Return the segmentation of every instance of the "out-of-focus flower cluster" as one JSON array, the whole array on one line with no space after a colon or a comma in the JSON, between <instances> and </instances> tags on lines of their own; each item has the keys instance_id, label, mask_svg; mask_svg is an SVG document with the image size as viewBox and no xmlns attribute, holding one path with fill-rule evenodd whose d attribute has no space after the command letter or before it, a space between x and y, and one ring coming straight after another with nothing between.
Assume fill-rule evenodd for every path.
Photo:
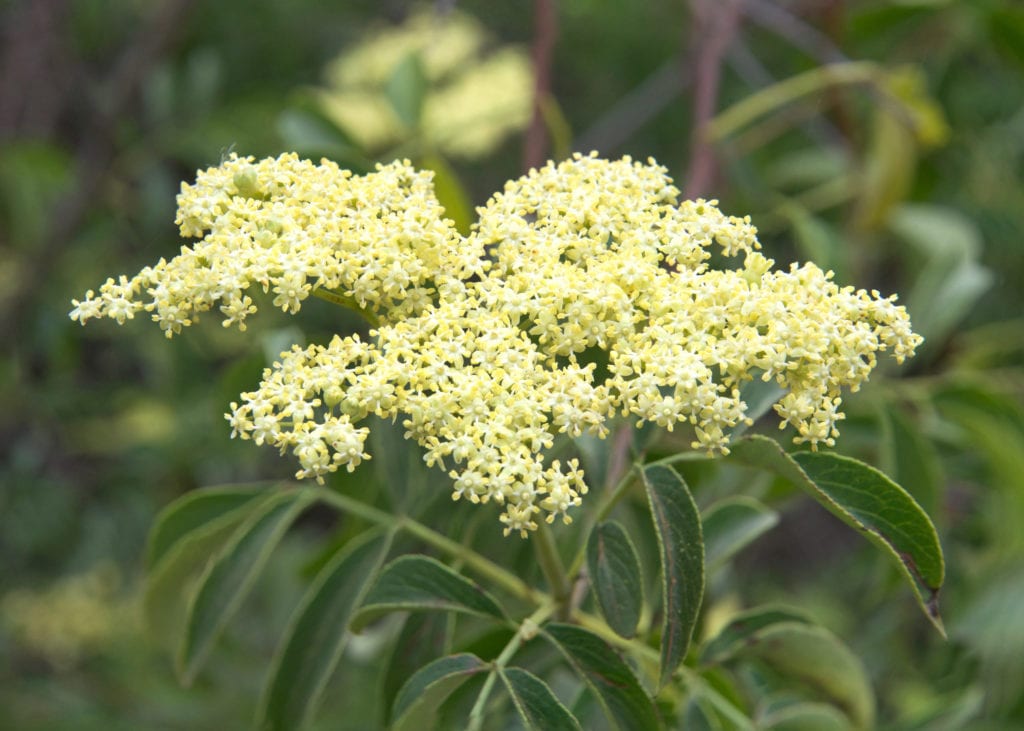
<instances>
[{"instance_id":1,"label":"out-of-focus flower cluster","mask_svg":"<svg viewBox=\"0 0 1024 731\"><path fill-rule=\"evenodd\" d=\"M567 518L587 489L577 461L546 460L556 434L605 436L616 414L666 427L689 424L695 449L727 453L730 430L747 420L740 385L755 378L777 382L787 392L774 408L797 431L797 442L833 444L843 388L858 389L886 349L900 362L920 344L905 311L889 297L837 285L813 263L778 271L761 253L751 221L723 215L712 201L677 201L678 192L662 167L625 158L614 162L582 155L510 182L483 207L470 235L463 238L443 217L426 175L398 162L358 178L325 161L319 167L285 155L277 160L232 159L182 189L178 221L184 236L202 237L197 246L130 279L112 280L74 306L73 320L109 316L121 322L144 308L170 334L219 303L226 325L241 323L256 307L244 292L253 282L274 294L274 305L294 312L314 288L331 290L373 312L379 323L367 342L354 335L284 353L227 415L235 435L292 452L301 464L298 476L319 479L343 466L350 470L364 460L367 429L356 425L369 414L397 420L426 451L426 460L450 471L456 499L501 503L506 532L533 530L538 516ZM735 268L709 268L713 245L736 264Z\"/></svg>"},{"instance_id":2,"label":"out-of-focus flower cluster","mask_svg":"<svg viewBox=\"0 0 1024 731\"><path fill-rule=\"evenodd\" d=\"M532 113L533 79L528 53L518 47L503 47L486 56L487 33L474 18L455 10L443 13L423 9L410 16L404 24L379 31L335 59L326 70L329 88L317 90L316 98L325 114L364 149L372 152L406 141L415 136L428 149L463 158L477 158L492 152L508 135L525 127ZM419 129L408 129L391 104L388 89L396 73L412 59L421 69L426 87Z\"/></svg>"},{"instance_id":3,"label":"out-of-focus flower cluster","mask_svg":"<svg viewBox=\"0 0 1024 731\"><path fill-rule=\"evenodd\" d=\"M114 566L101 564L84 573L65 578L42 590L18 589L8 593L0 606L0 618L22 645L45 658L54 666L62 669L72 666L88 653L101 649L119 634L136 627L137 619L134 604L120 595L120 575Z\"/></svg>"}]
</instances>

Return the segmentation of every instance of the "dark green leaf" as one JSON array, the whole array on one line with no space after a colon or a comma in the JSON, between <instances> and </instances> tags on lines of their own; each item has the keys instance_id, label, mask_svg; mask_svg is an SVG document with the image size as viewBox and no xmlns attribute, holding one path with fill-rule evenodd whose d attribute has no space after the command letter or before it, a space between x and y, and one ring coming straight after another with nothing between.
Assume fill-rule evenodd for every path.
<instances>
[{"instance_id":1,"label":"dark green leaf","mask_svg":"<svg viewBox=\"0 0 1024 731\"><path fill-rule=\"evenodd\" d=\"M616 522L605 522L597 526L591 533L587 547L587 561L591 584L594 588L596 600L609 626L621 636L630 637L635 635L643 602L643 584L639 560L636 550L624 528Z\"/></svg>"},{"instance_id":2,"label":"dark green leaf","mask_svg":"<svg viewBox=\"0 0 1024 731\"><path fill-rule=\"evenodd\" d=\"M706 562L709 570L721 564L769 530L778 523L778 514L760 502L752 498L740 496L720 501L711 506L702 517L703 531L705 542Z\"/></svg>"},{"instance_id":3,"label":"dark green leaf","mask_svg":"<svg viewBox=\"0 0 1024 731\"><path fill-rule=\"evenodd\" d=\"M500 674L525 726L528 731L544 731L579 730L580 726L578 722L541 679L522 669L513 667L504 669Z\"/></svg>"},{"instance_id":4,"label":"dark green leaf","mask_svg":"<svg viewBox=\"0 0 1024 731\"><path fill-rule=\"evenodd\" d=\"M153 569L169 550L190 533L249 503L257 497L267 493L266 487L246 487L215 488L195 490L174 501L160 512L149 535L145 561L148 568Z\"/></svg>"},{"instance_id":5,"label":"dark green leaf","mask_svg":"<svg viewBox=\"0 0 1024 731\"><path fill-rule=\"evenodd\" d=\"M810 620L798 611L783 607L762 607L746 611L736 616L711 640L703 648L701 654L701 663L706 664L721 663L733 657L755 633L773 624L786 622L793 623L809 622Z\"/></svg>"},{"instance_id":6,"label":"dark green leaf","mask_svg":"<svg viewBox=\"0 0 1024 731\"><path fill-rule=\"evenodd\" d=\"M544 635L557 646L599 699L609 719L622 731L646 731L659 728L658 716L651 699L640 685L630 668L604 640L589 631L574 625L552 624L545 628Z\"/></svg>"},{"instance_id":7,"label":"dark green leaf","mask_svg":"<svg viewBox=\"0 0 1024 731\"><path fill-rule=\"evenodd\" d=\"M697 508L686 484L673 468L661 465L652 465L643 469L644 481L661 555L663 600L663 623L661 643L661 664L660 685L664 686L685 657L701 605L704 587L704 542L701 523Z\"/></svg>"},{"instance_id":8,"label":"dark green leaf","mask_svg":"<svg viewBox=\"0 0 1024 731\"><path fill-rule=\"evenodd\" d=\"M427 89L427 82L421 60L416 52L405 57L393 71L387 83L385 91L388 100L399 119L410 130L415 130L419 125L424 101Z\"/></svg>"},{"instance_id":9,"label":"dark green leaf","mask_svg":"<svg viewBox=\"0 0 1024 731\"><path fill-rule=\"evenodd\" d=\"M434 728L433 720L438 708L450 694L472 676L489 669L488 665L475 655L464 653L438 659L422 668L413 675L400 690L392 710L393 725L391 731L418 731L422 729Z\"/></svg>"},{"instance_id":10,"label":"dark green leaf","mask_svg":"<svg viewBox=\"0 0 1024 731\"><path fill-rule=\"evenodd\" d=\"M856 728L873 729L875 710L874 694L865 670L858 658L833 635L825 629L808 624L784 622L770 625L751 635L736 657L755 658L767 664L782 675L801 681L823 695L845 711Z\"/></svg>"},{"instance_id":11,"label":"dark green leaf","mask_svg":"<svg viewBox=\"0 0 1024 731\"><path fill-rule=\"evenodd\" d=\"M268 685L263 695L259 717L260 728L288 730L302 728L310 718L329 679L341 657L348 635L348 620L361 599L371 578L379 567L390 545L390 536L371 533L347 543L320 572L307 592L286 630L268 677Z\"/></svg>"},{"instance_id":12,"label":"dark green leaf","mask_svg":"<svg viewBox=\"0 0 1024 731\"><path fill-rule=\"evenodd\" d=\"M312 500L312 494L301 490L281 491L260 505L236 531L222 553L209 564L200 580L198 590L190 604L188 620L178 659L178 671L184 683L191 683L224 627L246 596L278 543L291 524Z\"/></svg>"},{"instance_id":13,"label":"dark green leaf","mask_svg":"<svg viewBox=\"0 0 1024 731\"><path fill-rule=\"evenodd\" d=\"M830 453L803 452L788 456L774 440L758 435L734 443L730 457L739 462L774 472L806 491L827 509L843 521L858 530L895 560L915 592L922 608L940 632L944 633L937 603L944 576L944 562L936 531L929 518L909 494L879 471L857 460Z\"/></svg>"},{"instance_id":14,"label":"dark green leaf","mask_svg":"<svg viewBox=\"0 0 1024 731\"><path fill-rule=\"evenodd\" d=\"M480 587L433 558L417 555L400 557L386 566L377 581L368 594L353 624L353 628L359 628L382 614L394 611L454 611L502 619L504 615L500 607L489 594Z\"/></svg>"},{"instance_id":15,"label":"dark green leaf","mask_svg":"<svg viewBox=\"0 0 1024 731\"><path fill-rule=\"evenodd\" d=\"M389 722L391 708L400 689L416 670L424 666L434 658L445 655L447 651L447 638L450 633L450 622L452 615L432 613L411 613L407 617L391 652L389 661L386 666L383 688L383 700Z\"/></svg>"}]
</instances>

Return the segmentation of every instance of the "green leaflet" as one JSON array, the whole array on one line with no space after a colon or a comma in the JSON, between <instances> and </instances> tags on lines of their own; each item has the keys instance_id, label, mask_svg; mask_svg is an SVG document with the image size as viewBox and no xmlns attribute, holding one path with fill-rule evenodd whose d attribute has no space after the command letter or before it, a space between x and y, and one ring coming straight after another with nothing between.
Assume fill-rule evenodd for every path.
<instances>
[{"instance_id":1,"label":"green leaflet","mask_svg":"<svg viewBox=\"0 0 1024 731\"><path fill-rule=\"evenodd\" d=\"M220 493L208 501L204 489L189 494L167 507L161 514L149 540L148 552L150 565L146 578L143 599L143 613L147 629L160 643L169 649L177 647L181 640L187 618L189 600L194 595L196 580L213 558L217 556L238 528L250 514L266 501L275 499L276 493L265 491L249 500L235 500ZM224 511L217 515L218 508Z\"/></svg>"},{"instance_id":2,"label":"green leaflet","mask_svg":"<svg viewBox=\"0 0 1024 731\"><path fill-rule=\"evenodd\" d=\"M147 541L145 564L151 570L181 541L192 532L205 526L227 514L250 503L256 498L267 493L266 486L240 486L234 487L199 489L188 493L163 509L157 517Z\"/></svg>"},{"instance_id":3,"label":"green leaflet","mask_svg":"<svg viewBox=\"0 0 1024 731\"><path fill-rule=\"evenodd\" d=\"M258 717L260 728L286 730L302 728L310 719L328 682L340 659L348 637L348 622L363 595L370 580L378 569L390 546L391 535L373 531L347 543L319 573L294 614L278 648L261 701Z\"/></svg>"},{"instance_id":4,"label":"green leaflet","mask_svg":"<svg viewBox=\"0 0 1024 731\"><path fill-rule=\"evenodd\" d=\"M940 489L942 482L942 467L934 446L914 423L896 407L889 406L882 411L882 465L898 484L908 491L927 513L936 514L940 505Z\"/></svg>"},{"instance_id":5,"label":"green leaflet","mask_svg":"<svg viewBox=\"0 0 1024 731\"><path fill-rule=\"evenodd\" d=\"M410 613L407 617L392 650L386 667L382 690L385 708L389 721L392 706L402 685L420 668L435 658L445 655L452 615L436 613Z\"/></svg>"},{"instance_id":6,"label":"green leaflet","mask_svg":"<svg viewBox=\"0 0 1024 731\"><path fill-rule=\"evenodd\" d=\"M705 545L706 564L710 570L722 565L731 557L776 525L779 518L776 512L755 499L743 496L738 496L725 499L715 503L707 509L702 517L702 522Z\"/></svg>"},{"instance_id":7,"label":"green leaflet","mask_svg":"<svg viewBox=\"0 0 1024 731\"><path fill-rule=\"evenodd\" d=\"M722 724L708 702L698 693L693 693L688 699L682 713L682 728L692 731L723 731Z\"/></svg>"},{"instance_id":8,"label":"green leaflet","mask_svg":"<svg viewBox=\"0 0 1024 731\"><path fill-rule=\"evenodd\" d=\"M660 550L662 563L663 623L661 643L661 671L659 685L664 687L686 655L703 598L704 584L704 542L700 517L692 497L685 483L675 470L667 466L654 464L643 469L643 477Z\"/></svg>"},{"instance_id":9,"label":"green leaflet","mask_svg":"<svg viewBox=\"0 0 1024 731\"><path fill-rule=\"evenodd\" d=\"M185 684L191 683L227 623L240 606L278 543L291 524L313 499L313 493L302 490L278 492L261 504L236 531L222 553L209 564L199 582L199 588L189 605L186 630L179 652L177 666L179 675Z\"/></svg>"},{"instance_id":10,"label":"green leaflet","mask_svg":"<svg viewBox=\"0 0 1024 731\"><path fill-rule=\"evenodd\" d=\"M438 659L417 671L405 684L399 692L392 710L392 731L416 731L434 727L433 721L439 707L449 695L471 677L490 668L477 656L467 653L463 653Z\"/></svg>"},{"instance_id":11,"label":"green leaflet","mask_svg":"<svg viewBox=\"0 0 1024 731\"><path fill-rule=\"evenodd\" d=\"M503 619L505 615L494 599L480 587L435 559L420 555L407 555L394 560L383 569L377 581L366 596L364 603L353 623L353 628L359 628L380 615L394 611L453 611Z\"/></svg>"},{"instance_id":12,"label":"green leaflet","mask_svg":"<svg viewBox=\"0 0 1024 731\"><path fill-rule=\"evenodd\" d=\"M546 626L543 633L564 655L597 697L610 721L621 731L648 731L659 728L658 715L650 698L640 685L630 668L603 639L585 629L572 625L555 623Z\"/></svg>"},{"instance_id":13,"label":"green leaflet","mask_svg":"<svg viewBox=\"0 0 1024 731\"><path fill-rule=\"evenodd\" d=\"M758 435L734 443L730 458L741 463L769 470L785 478L806 491L827 509L846 523L858 530L897 561L905 577L914 590L922 609L940 632L944 633L937 602L944 578L944 561L936 531L930 519L910 495L881 472L857 460L831 453L803 452L789 455L773 440Z\"/></svg>"},{"instance_id":14,"label":"green leaflet","mask_svg":"<svg viewBox=\"0 0 1024 731\"><path fill-rule=\"evenodd\" d=\"M475 218L475 213L467 191L455 172L442 156L434 154L425 157L419 161L419 168L434 171L433 185L436 197L445 210L445 216L454 223L457 230L464 235L468 235Z\"/></svg>"},{"instance_id":15,"label":"green leaflet","mask_svg":"<svg viewBox=\"0 0 1024 731\"><path fill-rule=\"evenodd\" d=\"M639 559L635 548L624 528L618 523L609 521L598 525L591 533L587 546L587 565L596 600L609 626L619 635L627 638L635 635L643 603L643 584Z\"/></svg>"},{"instance_id":16,"label":"green leaflet","mask_svg":"<svg viewBox=\"0 0 1024 731\"><path fill-rule=\"evenodd\" d=\"M760 607L738 614L712 639L703 646L701 653L701 663L707 665L724 662L736 655L754 634L771 625L784 622L809 623L809 619L798 611L785 607L772 607Z\"/></svg>"},{"instance_id":17,"label":"green leaflet","mask_svg":"<svg viewBox=\"0 0 1024 731\"><path fill-rule=\"evenodd\" d=\"M875 711L875 699L866 671L858 658L831 633L820 627L802 623L784 622L770 625L751 635L737 653L738 658L754 658L767 664L781 674L803 682L833 702L846 713L855 728L870 729L874 727Z\"/></svg>"},{"instance_id":18,"label":"green leaflet","mask_svg":"<svg viewBox=\"0 0 1024 731\"><path fill-rule=\"evenodd\" d=\"M408 130L415 130L419 125L427 89L427 83L422 63L417 53L410 53L395 68L387 83L385 91L388 100L397 117Z\"/></svg>"},{"instance_id":19,"label":"green leaflet","mask_svg":"<svg viewBox=\"0 0 1024 731\"><path fill-rule=\"evenodd\" d=\"M543 680L520 668L511 667L501 670L502 679L526 728L530 731L580 731L580 724L557 698Z\"/></svg>"},{"instance_id":20,"label":"green leaflet","mask_svg":"<svg viewBox=\"0 0 1024 731\"><path fill-rule=\"evenodd\" d=\"M827 704L811 702L788 703L781 708L769 710L761 718L761 728L767 729L771 731L847 731L852 728L849 719L834 707Z\"/></svg>"}]
</instances>

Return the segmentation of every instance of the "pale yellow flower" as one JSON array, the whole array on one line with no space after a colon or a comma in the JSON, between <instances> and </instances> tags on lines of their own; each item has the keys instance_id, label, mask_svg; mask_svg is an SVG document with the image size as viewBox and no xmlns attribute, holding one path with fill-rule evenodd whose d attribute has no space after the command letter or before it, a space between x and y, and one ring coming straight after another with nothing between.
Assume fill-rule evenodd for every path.
<instances>
[{"instance_id":1,"label":"pale yellow flower","mask_svg":"<svg viewBox=\"0 0 1024 731\"><path fill-rule=\"evenodd\" d=\"M234 158L181 189L178 220L184 235L203 238L196 246L135 276L111 280L76 305L70 316L82 322L105 315L121 322L144 309L171 335L219 303L225 325L241 325L256 306L242 293L254 283L272 292L274 305L293 313L314 289L327 289L364 307L380 322L366 343L354 335L280 354L256 391L243 394L227 415L234 436L275 446L299 459L297 477L317 479L365 460L366 429L355 426L368 415L401 420L408 436L424 447L426 463L443 467L454 480L453 499L500 503L505 532L533 530L538 517L568 520L588 488L577 462L546 461L556 434L607 436L609 421L619 415L671 429L687 425L695 449L726 454L733 427L749 421L739 387L754 378L777 382L786 392L774 410L797 431L796 442L833 445L844 389L857 390L885 350L902 362L921 342L895 298L835 285L830 274L809 263L780 271L762 254L750 219L725 216L712 201L677 201L678 189L656 163L578 156L510 182L483 207L470 235L462 237L442 215L427 174L398 162L359 178L325 162L318 167L290 156L257 162ZM734 263L730 269L709 268L712 246Z\"/></svg>"}]
</instances>

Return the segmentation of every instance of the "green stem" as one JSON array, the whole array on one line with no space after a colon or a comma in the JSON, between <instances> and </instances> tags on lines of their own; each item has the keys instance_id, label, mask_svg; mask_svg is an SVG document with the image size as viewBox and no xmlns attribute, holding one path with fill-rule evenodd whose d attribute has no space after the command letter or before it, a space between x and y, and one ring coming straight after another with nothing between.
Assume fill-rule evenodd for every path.
<instances>
[{"instance_id":1,"label":"green stem","mask_svg":"<svg viewBox=\"0 0 1024 731\"><path fill-rule=\"evenodd\" d=\"M874 83L880 78L880 67L872 62L849 62L821 66L779 82L754 93L720 113L708 124L708 138L713 141L718 141L730 135L759 117L800 98L835 86Z\"/></svg>"},{"instance_id":2,"label":"green stem","mask_svg":"<svg viewBox=\"0 0 1024 731\"><path fill-rule=\"evenodd\" d=\"M324 288L314 288L311 293L317 297L331 303L345 308L355 312L361 316L371 325L375 327L379 326L380 322L375 313L361 306L354 298L340 294Z\"/></svg>"},{"instance_id":3,"label":"green stem","mask_svg":"<svg viewBox=\"0 0 1024 731\"><path fill-rule=\"evenodd\" d=\"M480 731L483 727L485 708L498 676L511 660L524 642L536 635L538 628L557 608L557 603L548 599L531 615L522 622L514 635L493 663L491 670L470 713L467 731Z\"/></svg>"},{"instance_id":4,"label":"green stem","mask_svg":"<svg viewBox=\"0 0 1024 731\"><path fill-rule=\"evenodd\" d=\"M687 451L689 452L682 452L657 460L649 462L645 466L661 465L666 466L684 462L707 461L717 458L714 456L710 456L705 452Z\"/></svg>"},{"instance_id":5,"label":"green stem","mask_svg":"<svg viewBox=\"0 0 1024 731\"><path fill-rule=\"evenodd\" d=\"M557 545L552 532L546 523L541 522L533 537L533 542L538 560L558 609L559 616L563 619L567 617L569 600L571 592L571 584L558 551Z\"/></svg>"},{"instance_id":6,"label":"green stem","mask_svg":"<svg viewBox=\"0 0 1024 731\"><path fill-rule=\"evenodd\" d=\"M477 553L406 516L396 516L366 504L348 496L323 488L313 488L319 499L340 509L380 525L391 526L410 534L449 556L460 559L467 566L478 574L500 586L513 595L536 604L544 601L545 595L529 586L518 577Z\"/></svg>"}]
</instances>

